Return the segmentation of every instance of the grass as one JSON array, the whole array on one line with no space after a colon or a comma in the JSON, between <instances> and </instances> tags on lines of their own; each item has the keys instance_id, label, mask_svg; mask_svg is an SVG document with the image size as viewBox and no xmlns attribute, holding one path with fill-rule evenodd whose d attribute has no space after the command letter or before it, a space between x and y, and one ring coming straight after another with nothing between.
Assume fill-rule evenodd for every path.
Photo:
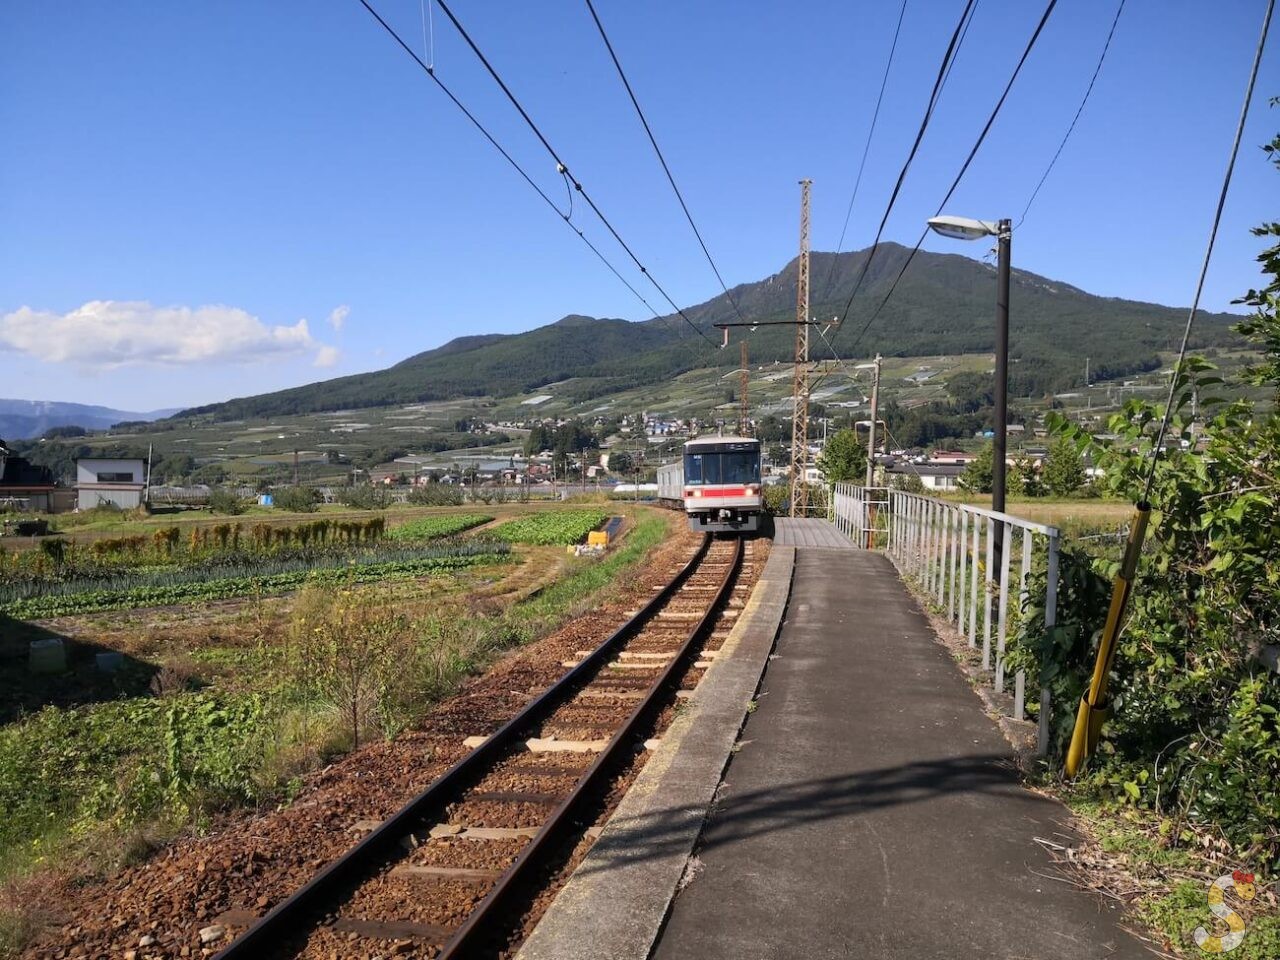
<instances>
[{"instance_id":1,"label":"grass","mask_svg":"<svg viewBox=\"0 0 1280 960\"><path fill-rule=\"evenodd\" d=\"M1237 869L1260 873L1258 865L1237 863L1221 842L1207 833L1174 841L1170 822L1148 811L1098 800L1067 789L1060 798L1066 802L1097 849L1086 848L1077 862L1091 883L1125 888L1134 916L1158 935L1165 950L1189 957L1204 956L1192 937L1199 926L1211 933L1225 933L1227 928L1210 913L1206 897L1212 879ZM1275 892L1260 881L1254 901L1242 902L1229 892L1226 905L1239 911L1246 922L1247 935L1231 956L1245 960L1274 960L1280 956L1280 913Z\"/></svg>"},{"instance_id":2,"label":"grass","mask_svg":"<svg viewBox=\"0 0 1280 960\"><path fill-rule=\"evenodd\" d=\"M1201 926L1210 934L1227 933L1226 925L1211 914L1206 901L1207 883L1182 880L1167 893L1140 903L1135 912L1147 925L1163 934L1169 942L1190 956L1202 955L1195 943L1194 931ZM1274 960L1280 956L1280 916L1273 914L1246 917L1246 930L1243 942L1229 955L1240 960ZM1230 908L1235 908L1237 902L1228 894Z\"/></svg>"}]
</instances>

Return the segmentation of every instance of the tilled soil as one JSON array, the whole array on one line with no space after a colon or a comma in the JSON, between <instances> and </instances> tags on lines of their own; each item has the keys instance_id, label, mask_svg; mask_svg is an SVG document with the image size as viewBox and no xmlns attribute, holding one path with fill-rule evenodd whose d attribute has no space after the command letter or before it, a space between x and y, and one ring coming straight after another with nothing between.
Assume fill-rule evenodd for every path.
<instances>
[{"instance_id":1,"label":"tilled soil","mask_svg":"<svg viewBox=\"0 0 1280 960\"><path fill-rule=\"evenodd\" d=\"M23 955L27 958L167 958L208 956L395 811L468 752L462 738L491 733L566 671L564 667L613 631L687 560L699 539L687 531L669 540L616 599L538 642L513 653L431 712L418 729L387 743L375 743L310 777L297 801L278 810L232 814L208 837L179 840L145 863L83 887L67 884L60 891L63 921ZM460 924L485 886L463 879L432 877L390 870L356 892L340 911L344 920L381 919L378 903L413 904L409 914L399 909L394 920L453 928ZM475 789L489 793L566 795L594 757L590 753L514 758L495 769ZM426 837L399 864L502 870L525 846L522 839L476 840L461 836ZM385 942L325 926L311 935L300 955L308 957L432 956L434 950L406 938ZM449 809L446 822L494 827L533 827L544 821L551 808L542 802L467 800ZM540 736L588 740L610 736L600 725L632 709L636 701L621 697L578 702ZM529 892L527 913L494 943L495 954L519 943L593 841L590 833L574 841L539 890ZM648 755L641 751L617 777L595 812L596 823L603 823ZM622 670L605 686L620 691L643 690L654 672ZM751 582L763 565L767 543L750 544ZM718 647L733 622L722 618L706 649ZM682 685L690 688L700 671L692 671Z\"/></svg>"}]
</instances>

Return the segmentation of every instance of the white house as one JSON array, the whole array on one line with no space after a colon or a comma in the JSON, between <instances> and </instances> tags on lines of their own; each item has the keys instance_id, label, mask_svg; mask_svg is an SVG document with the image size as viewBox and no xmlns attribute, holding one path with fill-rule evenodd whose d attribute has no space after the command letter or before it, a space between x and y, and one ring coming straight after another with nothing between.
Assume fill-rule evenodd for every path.
<instances>
[{"instance_id":1,"label":"white house","mask_svg":"<svg viewBox=\"0 0 1280 960\"><path fill-rule=\"evenodd\" d=\"M131 509L140 506L143 501L146 482L145 471L145 462L142 458L134 459L85 458L76 461L77 477L76 483L78 508L84 510L107 504L113 504L123 509Z\"/></svg>"}]
</instances>

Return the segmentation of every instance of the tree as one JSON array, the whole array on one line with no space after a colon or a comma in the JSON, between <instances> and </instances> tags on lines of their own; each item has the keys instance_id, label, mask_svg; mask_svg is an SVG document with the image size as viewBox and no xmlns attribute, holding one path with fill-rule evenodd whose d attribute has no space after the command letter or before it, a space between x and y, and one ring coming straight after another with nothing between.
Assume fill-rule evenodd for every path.
<instances>
[{"instance_id":1,"label":"tree","mask_svg":"<svg viewBox=\"0 0 1280 960\"><path fill-rule=\"evenodd\" d=\"M610 454L609 461L609 469L615 473L622 475L630 475L635 469L633 460L630 454L623 452L618 452Z\"/></svg>"},{"instance_id":2,"label":"tree","mask_svg":"<svg viewBox=\"0 0 1280 960\"><path fill-rule=\"evenodd\" d=\"M1006 479L1006 490L1010 493L1030 497L1042 497L1046 495L1047 491L1041 472L1037 469L1035 462L1025 455L1015 457L1009 467Z\"/></svg>"},{"instance_id":3,"label":"tree","mask_svg":"<svg viewBox=\"0 0 1280 960\"><path fill-rule=\"evenodd\" d=\"M867 452L854 430L840 430L829 438L821 454L817 459L816 464L828 482L839 483L860 483L865 479L867 463Z\"/></svg>"},{"instance_id":4,"label":"tree","mask_svg":"<svg viewBox=\"0 0 1280 960\"><path fill-rule=\"evenodd\" d=\"M1075 444L1067 437L1060 437L1051 444L1044 468L1044 482L1050 492L1055 496L1068 496L1083 486L1087 479L1083 459Z\"/></svg>"},{"instance_id":5,"label":"tree","mask_svg":"<svg viewBox=\"0 0 1280 960\"><path fill-rule=\"evenodd\" d=\"M965 490L973 493L990 494L993 489L993 475L994 457L992 444L987 444L980 452L977 457L968 464L959 480L959 485Z\"/></svg>"}]
</instances>

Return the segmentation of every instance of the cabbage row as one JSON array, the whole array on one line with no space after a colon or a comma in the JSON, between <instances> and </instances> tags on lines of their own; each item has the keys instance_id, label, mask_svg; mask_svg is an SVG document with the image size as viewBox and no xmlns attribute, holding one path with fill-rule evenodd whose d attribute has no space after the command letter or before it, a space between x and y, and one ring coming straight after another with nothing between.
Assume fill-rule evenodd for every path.
<instances>
[{"instance_id":1,"label":"cabbage row","mask_svg":"<svg viewBox=\"0 0 1280 960\"><path fill-rule=\"evenodd\" d=\"M608 516L607 512L596 510L580 510L541 513L515 519L504 523L489 531L494 538L505 542L539 545L568 545L581 543L590 532L600 526Z\"/></svg>"},{"instance_id":2,"label":"cabbage row","mask_svg":"<svg viewBox=\"0 0 1280 960\"><path fill-rule=\"evenodd\" d=\"M261 576L243 576L158 586L140 586L122 590L98 590L67 594L39 596L17 601L0 608L0 613L16 619L37 619L101 611L230 599L261 593L281 593L312 584L341 584L408 579L497 561L502 558L499 550L468 555L440 556L287 572Z\"/></svg>"},{"instance_id":3,"label":"cabbage row","mask_svg":"<svg viewBox=\"0 0 1280 960\"><path fill-rule=\"evenodd\" d=\"M410 521L392 528L385 534L385 539L419 541L455 535L489 522L495 518L482 514L458 514L426 517Z\"/></svg>"}]
</instances>

